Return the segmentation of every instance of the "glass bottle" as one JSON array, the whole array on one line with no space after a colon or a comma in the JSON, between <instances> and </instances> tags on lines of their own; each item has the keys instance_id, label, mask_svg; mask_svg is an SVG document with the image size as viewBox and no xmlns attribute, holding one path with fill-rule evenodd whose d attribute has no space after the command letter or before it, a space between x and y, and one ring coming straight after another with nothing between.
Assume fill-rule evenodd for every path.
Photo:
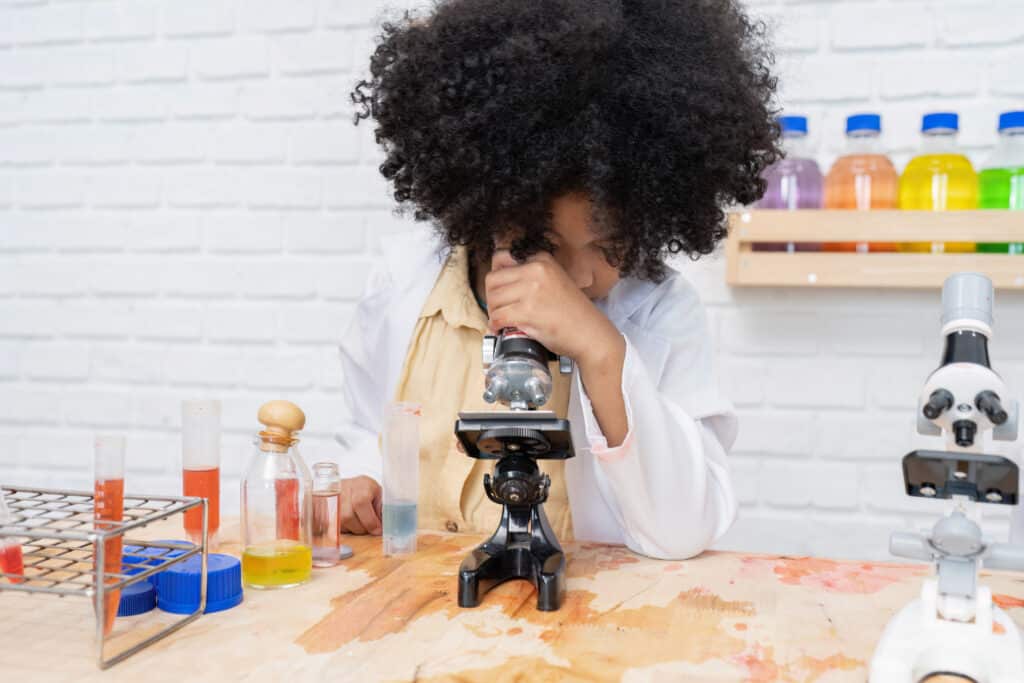
<instances>
[{"instance_id":1,"label":"glass bottle","mask_svg":"<svg viewBox=\"0 0 1024 683\"><path fill-rule=\"evenodd\" d=\"M255 442L256 449L241 482L242 531L242 572L244 583L255 588L283 588L302 584L310 578L312 563L312 478L298 451L296 433L304 427L305 417L299 406L287 401L272 401L259 408L258 419L265 427Z\"/></svg>"},{"instance_id":2,"label":"glass bottle","mask_svg":"<svg viewBox=\"0 0 1024 683\"><path fill-rule=\"evenodd\" d=\"M884 154L881 144L881 115L868 113L848 116L846 126L846 147L843 155L835 161L825 179L824 208L831 209L861 210L884 209L896 209L898 203L899 177L890 159ZM898 250L895 243L838 242L825 244L825 251L856 252L892 252Z\"/></svg>"},{"instance_id":3,"label":"glass bottle","mask_svg":"<svg viewBox=\"0 0 1024 683\"><path fill-rule=\"evenodd\" d=\"M778 119L782 137L783 158L765 170L766 193L756 205L757 209L780 209L785 210L818 209L822 207L823 176L813 154L807 137L808 131L807 117L802 116L783 116ZM758 251L821 251L821 243L780 243L755 243L754 248Z\"/></svg>"},{"instance_id":4,"label":"glass bottle","mask_svg":"<svg viewBox=\"0 0 1024 683\"><path fill-rule=\"evenodd\" d=\"M313 464L313 566L320 568L333 566L353 555L351 548L340 543L340 509L341 481L338 465L333 462L320 462Z\"/></svg>"},{"instance_id":5,"label":"glass bottle","mask_svg":"<svg viewBox=\"0 0 1024 683\"><path fill-rule=\"evenodd\" d=\"M999 140L993 153L987 160L979 176L979 208L1024 211L1024 111L1011 111L1000 114L998 127ZM1021 242L978 244L976 251L986 253L1001 253L1024 254L1024 238Z\"/></svg>"},{"instance_id":6,"label":"glass bottle","mask_svg":"<svg viewBox=\"0 0 1024 683\"><path fill-rule=\"evenodd\" d=\"M919 154L910 160L901 177L900 184L900 208L905 210L943 211L976 209L978 198L978 180L970 161L959 149L957 141L959 118L956 113L940 112L925 115L922 120L922 146ZM900 251L934 253L953 252L958 253L975 252L974 242L900 243Z\"/></svg>"}]
</instances>

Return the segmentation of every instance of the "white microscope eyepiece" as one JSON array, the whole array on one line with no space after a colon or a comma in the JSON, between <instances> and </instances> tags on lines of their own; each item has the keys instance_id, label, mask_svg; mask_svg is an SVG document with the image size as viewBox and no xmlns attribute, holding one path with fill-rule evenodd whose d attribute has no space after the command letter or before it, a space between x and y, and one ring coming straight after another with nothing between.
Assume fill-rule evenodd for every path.
<instances>
[{"instance_id":1,"label":"white microscope eyepiece","mask_svg":"<svg viewBox=\"0 0 1024 683\"><path fill-rule=\"evenodd\" d=\"M979 273L966 272L954 274L945 280L942 295L943 313L942 317L943 335L959 329L972 329L990 336L993 322L993 304L994 294L992 282L988 277Z\"/></svg>"}]
</instances>

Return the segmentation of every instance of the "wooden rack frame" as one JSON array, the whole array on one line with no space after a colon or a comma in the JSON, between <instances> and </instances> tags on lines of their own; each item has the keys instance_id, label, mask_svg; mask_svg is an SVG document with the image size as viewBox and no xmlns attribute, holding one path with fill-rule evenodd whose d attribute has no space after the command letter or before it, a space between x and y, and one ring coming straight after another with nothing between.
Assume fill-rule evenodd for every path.
<instances>
[{"instance_id":1,"label":"wooden rack frame","mask_svg":"<svg viewBox=\"0 0 1024 683\"><path fill-rule=\"evenodd\" d=\"M1012 254L851 253L809 252L795 253L752 251L755 243L802 242L976 242L993 243L1024 242L1024 212L985 210L939 212L882 210L876 211L812 210L751 210L734 212L730 217L731 228L727 246L727 282L734 286L921 288L940 287L947 276L964 270L986 273L998 288L1024 290L1024 255Z\"/></svg>"}]
</instances>

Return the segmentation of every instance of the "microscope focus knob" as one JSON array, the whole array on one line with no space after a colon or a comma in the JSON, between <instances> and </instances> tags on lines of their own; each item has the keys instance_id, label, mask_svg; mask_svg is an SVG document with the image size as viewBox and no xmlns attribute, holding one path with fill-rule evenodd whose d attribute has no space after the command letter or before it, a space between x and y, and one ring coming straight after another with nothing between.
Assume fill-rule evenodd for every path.
<instances>
[{"instance_id":1,"label":"microscope focus knob","mask_svg":"<svg viewBox=\"0 0 1024 683\"><path fill-rule=\"evenodd\" d=\"M923 406L922 411L925 417L931 420L937 419L944 412L952 407L954 403L954 397L950 391L943 389L938 389L931 394L927 403Z\"/></svg>"},{"instance_id":2,"label":"microscope focus knob","mask_svg":"<svg viewBox=\"0 0 1024 683\"><path fill-rule=\"evenodd\" d=\"M978 394L975 400L976 407L985 414L994 425L1002 425L1008 420L1008 414L1002 405L999 396L991 391L983 391Z\"/></svg>"},{"instance_id":3,"label":"microscope focus knob","mask_svg":"<svg viewBox=\"0 0 1024 683\"><path fill-rule=\"evenodd\" d=\"M482 364L485 371L490 368L493 363L496 349L497 337L492 335L486 335L483 340L482 347Z\"/></svg>"}]
</instances>

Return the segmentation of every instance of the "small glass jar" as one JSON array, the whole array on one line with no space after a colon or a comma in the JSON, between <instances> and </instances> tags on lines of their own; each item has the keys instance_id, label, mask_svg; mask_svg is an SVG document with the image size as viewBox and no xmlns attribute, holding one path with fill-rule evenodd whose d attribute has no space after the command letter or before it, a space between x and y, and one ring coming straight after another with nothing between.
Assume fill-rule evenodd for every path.
<instances>
[{"instance_id":1,"label":"small glass jar","mask_svg":"<svg viewBox=\"0 0 1024 683\"><path fill-rule=\"evenodd\" d=\"M340 507L341 481L337 464L332 462L320 462L313 465L313 566L321 568L334 566L344 559L351 557L353 553L350 547L340 543Z\"/></svg>"}]
</instances>

